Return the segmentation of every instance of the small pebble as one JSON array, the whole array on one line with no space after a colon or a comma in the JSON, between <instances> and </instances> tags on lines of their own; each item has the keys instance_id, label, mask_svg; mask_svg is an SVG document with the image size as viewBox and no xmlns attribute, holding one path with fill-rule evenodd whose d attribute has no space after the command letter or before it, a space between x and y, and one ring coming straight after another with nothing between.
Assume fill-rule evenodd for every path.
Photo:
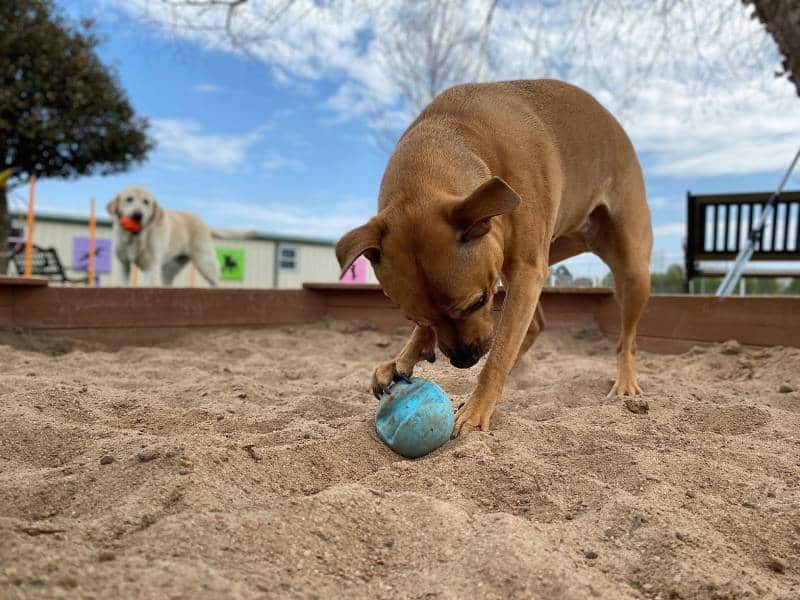
<instances>
[{"instance_id":1,"label":"small pebble","mask_svg":"<svg viewBox=\"0 0 800 600\"><path fill-rule=\"evenodd\" d=\"M721 345L720 351L722 354L729 355L739 355L742 351L742 346L738 341L734 340L728 340Z\"/></svg>"},{"instance_id":2,"label":"small pebble","mask_svg":"<svg viewBox=\"0 0 800 600\"><path fill-rule=\"evenodd\" d=\"M675 532L675 535L677 539L683 542L687 542L689 537L685 534L681 532Z\"/></svg>"},{"instance_id":3,"label":"small pebble","mask_svg":"<svg viewBox=\"0 0 800 600\"><path fill-rule=\"evenodd\" d=\"M769 491L771 492L767 492L766 496L770 498L775 498L776 496L775 492Z\"/></svg>"},{"instance_id":4,"label":"small pebble","mask_svg":"<svg viewBox=\"0 0 800 600\"><path fill-rule=\"evenodd\" d=\"M695 493L691 491L687 491L685 495L687 496L685 497L692 499L696 497Z\"/></svg>"},{"instance_id":5,"label":"small pebble","mask_svg":"<svg viewBox=\"0 0 800 600\"><path fill-rule=\"evenodd\" d=\"M588 550L584 552L584 556L588 559L594 559L598 558L598 553L592 550Z\"/></svg>"},{"instance_id":6,"label":"small pebble","mask_svg":"<svg viewBox=\"0 0 800 600\"><path fill-rule=\"evenodd\" d=\"M157 458L159 454L158 450L154 449L146 449L137 453L137 457L140 462L148 462L153 460Z\"/></svg>"},{"instance_id":7,"label":"small pebble","mask_svg":"<svg viewBox=\"0 0 800 600\"><path fill-rule=\"evenodd\" d=\"M105 455L100 458L99 462L101 465L105 465L113 463L115 459L111 456L109 455Z\"/></svg>"},{"instance_id":8,"label":"small pebble","mask_svg":"<svg viewBox=\"0 0 800 600\"><path fill-rule=\"evenodd\" d=\"M109 550L100 551L97 557L98 562L107 562L115 560L116 556L115 553Z\"/></svg>"},{"instance_id":9,"label":"small pebble","mask_svg":"<svg viewBox=\"0 0 800 600\"><path fill-rule=\"evenodd\" d=\"M631 412L637 414L643 414L649 412L649 405L647 401L643 399L639 398L631 397L627 397L624 402L626 408Z\"/></svg>"},{"instance_id":10,"label":"small pebble","mask_svg":"<svg viewBox=\"0 0 800 600\"><path fill-rule=\"evenodd\" d=\"M779 393L790 393L794 391L794 388L790 385L785 383L780 385L779 389Z\"/></svg>"},{"instance_id":11,"label":"small pebble","mask_svg":"<svg viewBox=\"0 0 800 600\"><path fill-rule=\"evenodd\" d=\"M749 501L745 501L741 503L743 507L753 509L757 508L757 506L753 503Z\"/></svg>"},{"instance_id":12,"label":"small pebble","mask_svg":"<svg viewBox=\"0 0 800 600\"><path fill-rule=\"evenodd\" d=\"M786 571L786 565L782 561L778 559L773 557L769 557L767 563L768 568L777 573L782 574Z\"/></svg>"},{"instance_id":13,"label":"small pebble","mask_svg":"<svg viewBox=\"0 0 800 600\"><path fill-rule=\"evenodd\" d=\"M245 392L241 392L237 394L237 396L238 398L243 399L247 398L247 393Z\"/></svg>"}]
</instances>

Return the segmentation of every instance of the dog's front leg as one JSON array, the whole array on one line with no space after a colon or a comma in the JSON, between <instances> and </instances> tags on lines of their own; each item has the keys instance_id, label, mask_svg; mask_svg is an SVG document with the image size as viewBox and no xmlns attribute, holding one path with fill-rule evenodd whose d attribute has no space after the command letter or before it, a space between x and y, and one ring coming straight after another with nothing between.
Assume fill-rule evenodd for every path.
<instances>
[{"instance_id":1,"label":"dog's front leg","mask_svg":"<svg viewBox=\"0 0 800 600\"><path fill-rule=\"evenodd\" d=\"M436 335L433 328L417 325L410 338L400 353L395 359L378 365L373 374L372 381L372 390L377 399L382 393L388 389L395 380L410 377L413 371L414 366L423 359L434 362L435 356Z\"/></svg>"},{"instance_id":2,"label":"dog's front leg","mask_svg":"<svg viewBox=\"0 0 800 600\"><path fill-rule=\"evenodd\" d=\"M506 378L515 363L517 356L532 320L547 273L547 268L528 266L516 270L508 279L507 293L494 342L486 362L480 374L478 384L471 397L458 413L453 433L454 437L471 432L476 429L487 431L493 411L501 396Z\"/></svg>"}]
</instances>

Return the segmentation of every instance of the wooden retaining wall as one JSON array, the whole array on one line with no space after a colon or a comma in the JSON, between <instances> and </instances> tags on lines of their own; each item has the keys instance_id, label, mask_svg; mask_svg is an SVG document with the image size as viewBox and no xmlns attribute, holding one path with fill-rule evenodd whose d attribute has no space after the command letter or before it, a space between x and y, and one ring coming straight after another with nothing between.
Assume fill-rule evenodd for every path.
<instances>
[{"instance_id":1,"label":"wooden retaining wall","mask_svg":"<svg viewBox=\"0 0 800 600\"><path fill-rule=\"evenodd\" d=\"M147 288L96 288L49 286L45 280L0 277L0 329L57 333L106 339L121 338L130 343L148 343L170 338L189 327L263 327L314 322L326 317L345 320L359 319L368 321L385 330L407 324L402 312L375 285L306 284L302 290ZM735 339L746 345L800 347L800 297L741 297L717 298L709 296L656 295L651 298L639 327L639 347L656 352L682 352L694 345ZM544 291L541 300L549 327L595 324L607 335L615 338L620 328L620 307L611 290L590 288L549 288ZM500 306L503 300L501 291L495 305Z\"/></svg>"}]
</instances>

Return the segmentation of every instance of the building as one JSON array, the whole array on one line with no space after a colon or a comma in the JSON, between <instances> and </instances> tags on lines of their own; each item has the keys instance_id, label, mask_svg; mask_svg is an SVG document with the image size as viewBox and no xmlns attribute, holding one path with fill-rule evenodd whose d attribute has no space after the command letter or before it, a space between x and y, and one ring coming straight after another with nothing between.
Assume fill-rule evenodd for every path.
<instances>
[{"instance_id":1,"label":"building","mask_svg":"<svg viewBox=\"0 0 800 600\"><path fill-rule=\"evenodd\" d=\"M220 263L220 286L250 288L300 288L304 282L338 282L339 269L334 250L335 241L298 236L258 233L254 238L245 240L231 240L215 239L214 243ZM85 272L88 255L89 226L87 217L37 213L35 222L33 240L37 246L55 248L62 263L74 274L78 271ZM103 217L96 220L96 268L100 286L117 286L123 284L121 265L114 254L114 241L111 219ZM207 287L207 282L189 265L175 279L174 285L178 287ZM351 278L361 282L376 283L376 278L365 260ZM25 215L13 214L12 225L22 230L24 238ZM17 274L12 263L9 274Z\"/></svg>"}]
</instances>

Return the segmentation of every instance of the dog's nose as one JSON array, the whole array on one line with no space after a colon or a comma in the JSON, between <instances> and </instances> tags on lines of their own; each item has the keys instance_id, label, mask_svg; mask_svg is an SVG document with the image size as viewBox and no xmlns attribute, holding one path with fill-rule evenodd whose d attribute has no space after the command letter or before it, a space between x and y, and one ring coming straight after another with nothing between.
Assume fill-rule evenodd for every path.
<instances>
[{"instance_id":1,"label":"dog's nose","mask_svg":"<svg viewBox=\"0 0 800 600\"><path fill-rule=\"evenodd\" d=\"M135 221L140 223L143 217L142 213L138 212L133 212L135 213L132 213L130 218Z\"/></svg>"},{"instance_id":2,"label":"dog's nose","mask_svg":"<svg viewBox=\"0 0 800 600\"><path fill-rule=\"evenodd\" d=\"M482 355L481 353L476 351L472 348L466 347L462 347L454 351L449 357L451 363L454 367L464 369L469 368L476 364Z\"/></svg>"}]
</instances>

